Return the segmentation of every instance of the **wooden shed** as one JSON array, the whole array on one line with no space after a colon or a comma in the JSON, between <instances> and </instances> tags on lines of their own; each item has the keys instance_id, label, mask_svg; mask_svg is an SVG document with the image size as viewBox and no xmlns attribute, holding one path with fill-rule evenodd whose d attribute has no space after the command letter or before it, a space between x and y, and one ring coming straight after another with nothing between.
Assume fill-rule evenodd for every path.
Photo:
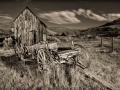
<instances>
[{"instance_id":1,"label":"wooden shed","mask_svg":"<svg viewBox=\"0 0 120 90\"><path fill-rule=\"evenodd\" d=\"M47 27L32 11L27 7L13 20L14 26L14 28L13 28L15 39L17 39L19 43L20 42L22 44L24 44L28 46L33 45L39 43L39 42L44 40L45 41L46 41L46 37Z\"/></svg>"}]
</instances>

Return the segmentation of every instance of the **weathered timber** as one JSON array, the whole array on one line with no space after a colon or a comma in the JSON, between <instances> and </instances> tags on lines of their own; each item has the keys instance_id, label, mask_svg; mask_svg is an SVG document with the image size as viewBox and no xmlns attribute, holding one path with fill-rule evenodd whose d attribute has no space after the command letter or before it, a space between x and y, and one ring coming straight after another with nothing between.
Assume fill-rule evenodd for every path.
<instances>
[{"instance_id":1,"label":"weathered timber","mask_svg":"<svg viewBox=\"0 0 120 90\"><path fill-rule=\"evenodd\" d=\"M19 38L21 44L25 44L29 46L30 45L32 45L40 42L41 41L46 40L45 36L43 38L43 31L44 33L45 31L44 35L47 35L46 34L47 27L32 11L27 7L17 16L19 17L15 18L14 23L14 33L15 39Z\"/></svg>"},{"instance_id":2,"label":"weathered timber","mask_svg":"<svg viewBox=\"0 0 120 90\"><path fill-rule=\"evenodd\" d=\"M47 48L52 50L55 49L55 51L58 47L57 43L51 43L45 44L37 43L39 44L35 44L31 46L26 46L26 48L30 51L32 51L32 49L39 51L37 50L41 49L46 49Z\"/></svg>"},{"instance_id":3,"label":"weathered timber","mask_svg":"<svg viewBox=\"0 0 120 90\"><path fill-rule=\"evenodd\" d=\"M103 37L101 35L101 47L103 47Z\"/></svg>"},{"instance_id":4,"label":"weathered timber","mask_svg":"<svg viewBox=\"0 0 120 90\"><path fill-rule=\"evenodd\" d=\"M66 58L71 57L75 55L77 55L78 51L76 50L67 50L59 52L58 51L58 55L62 58Z\"/></svg>"},{"instance_id":5,"label":"weathered timber","mask_svg":"<svg viewBox=\"0 0 120 90\"><path fill-rule=\"evenodd\" d=\"M111 42L112 48L112 52L114 52L114 37L112 37L112 44Z\"/></svg>"}]
</instances>

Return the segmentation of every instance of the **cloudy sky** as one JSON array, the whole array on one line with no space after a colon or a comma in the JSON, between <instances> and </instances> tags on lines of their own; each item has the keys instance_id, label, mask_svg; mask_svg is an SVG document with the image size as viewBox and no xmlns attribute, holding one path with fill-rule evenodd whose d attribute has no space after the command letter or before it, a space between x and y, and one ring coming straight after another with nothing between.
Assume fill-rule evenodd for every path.
<instances>
[{"instance_id":1,"label":"cloudy sky","mask_svg":"<svg viewBox=\"0 0 120 90\"><path fill-rule=\"evenodd\" d=\"M104 24L115 19L120 18L120 1L111 0L88 0L90 1L82 0L0 0L0 22L7 22L13 20L27 5L45 24L49 27L65 27L70 28L83 29L87 28L94 27Z\"/></svg>"}]
</instances>

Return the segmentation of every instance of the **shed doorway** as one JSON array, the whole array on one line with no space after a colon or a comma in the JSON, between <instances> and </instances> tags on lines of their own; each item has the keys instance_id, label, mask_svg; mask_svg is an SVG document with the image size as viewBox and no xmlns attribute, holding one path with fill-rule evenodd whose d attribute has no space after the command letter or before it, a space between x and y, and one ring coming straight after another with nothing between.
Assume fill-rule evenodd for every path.
<instances>
[{"instance_id":1,"label":"shed doorway","mask_svg":"<svg viewBox=\"0 0 120 90\"><path fill-rule=\"evenodd\" d=\"M34 32L34 40L33 38L34 42L33 40L34 44L36 44L36 32Z\"/></svg>"}]
</instances>

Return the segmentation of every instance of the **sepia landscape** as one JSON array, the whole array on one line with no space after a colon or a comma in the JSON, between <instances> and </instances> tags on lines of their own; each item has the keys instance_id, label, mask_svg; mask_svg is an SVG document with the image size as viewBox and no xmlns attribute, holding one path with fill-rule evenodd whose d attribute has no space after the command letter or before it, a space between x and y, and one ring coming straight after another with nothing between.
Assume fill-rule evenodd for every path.
<instances>
[{"instance_id":1,"label":"sepia landscape","mask_svg":"<svg viewBox=\"0 0 120 90\"><path fill-rule=\"evenodd\" d=\"M64 1L55 0L51 1L35 0L6 0L4 1L0 1L0 90L120 90L120 28L120 17L119 6L120 2L118 1L112 2L114 1L85 1L81 0L69 1L68 0Z\"/></svg>"}]
</instances>

